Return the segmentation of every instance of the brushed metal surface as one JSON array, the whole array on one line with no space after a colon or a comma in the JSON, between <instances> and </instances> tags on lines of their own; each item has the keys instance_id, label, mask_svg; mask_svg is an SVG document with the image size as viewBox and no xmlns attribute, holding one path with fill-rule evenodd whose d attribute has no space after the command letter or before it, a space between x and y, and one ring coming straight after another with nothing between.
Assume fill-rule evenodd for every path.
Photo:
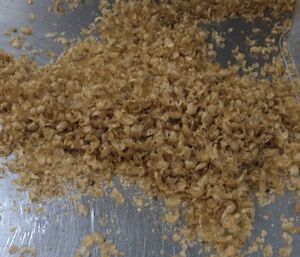
<instances>
[{"instance_id":1,"label":"brushed metal surface","mask_svg":"<svg viewBox=\"0 0 300 257\"><path fill-rule=\"evenodd\" d=\"M300 1L298 0L297 1L294 17L293 24L293 25L291 30L289 34L288 44L290 52L291 56L292 54L293 61L295 64L298 74L299 77L300 75Z\"/></svg>"},{"instance_id":2,"label":"brushed metal surface","mask_svg":"<svg viewBox=\"0 0 300 257\"><path fill-rule=\"evenodd\" d=\"M12 184L15 174L7 171L5 179L0 179L0 257L9 257L8 251L11 245L25 245L37 247L37 257L72 257L81 240L85 234L98 231L104 234L107 240L111 240L123 253L125 257L156 257L160 256L171 257L175 254L179 255L180 249L179 245L173 242L169 235L166 240L161 239L163 234L171 235L176 228L166 225L163 220L163 209L161 200L152 202L146 207L139 210L131 204L133 195L137 193L142 195L139 189L135 186L124 189L120 188L126 199L126 204L119 206L109 196L98 200L83 197L82 201L91 209L87 218L79 215L74 202L65 197L44 203L45 213L41 214L35 211L40 205L32 205L29 200L27 192L18 192ZM32 45L32 49L42 50L52 50L58 53L62 53L63 47L44 35L48 32L66 32L66 36L70 38L80 37L80 28L88 25L97 15L98 0L88 1L75 11L59 17L47 11L48 7L52 5L52 0L35 1L30 7L25 0L0 0L0 47L18 56L29 51L28 49L17 50L11 47L10 42L14 35L10 36L3 36L3 32L10 27L20 27L26 25L33 26L33 35L27 37L26 42ZM299 220L294 211L295 200L293 194L287 193L274 204L268 205L257 209L254 226L254 233L248 244L264 229L269 232L265 243L271 243L274 247L274 256L278 256L278 249L286 245L282 238L282 233L280 229L280 216L294 217L299 225ZM243 22L238 20L233 20L223 24L216 25L213 29L223 32L232 27L233 31L226 36L228 43L218 56L217 60L225 65L230 58L232 49L239 45L244 53L248 53L248 48L244 44L244 39L252 30L253 26L262 26L265 34L261 35L262 40L267 33L270 26ZM202 246L198 244L188 249L187 257L206 256L202 251ZM292 257L300 257L300 236L294 235L294 249ZM33 56L39 64L46 64L50 59L44 54ZM37 21L28 21L28 17L31 12L36 13ZM107 219L107 224L101 225L98 218ZM91 256L99 256L99 251L96 249L92 251ZM248 256L259 257L264 255L260 252ZM257 60L247 54L249 63ZM33 210L30 214L25 211L28 205ZM264 218L267 214L271 218L267 220ZM6 160L0 159L1 164Z\"/></svg>"}]
</instances>

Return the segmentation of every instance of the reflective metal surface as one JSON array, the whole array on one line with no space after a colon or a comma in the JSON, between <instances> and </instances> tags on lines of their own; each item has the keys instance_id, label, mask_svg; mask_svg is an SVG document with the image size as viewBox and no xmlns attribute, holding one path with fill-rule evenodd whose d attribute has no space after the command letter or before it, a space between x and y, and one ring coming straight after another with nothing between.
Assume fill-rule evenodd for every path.
<instances>
[{"instance_id":1,"label":"reflective metal surface","mask_svg":"<svg viewBox=\"0 0 300 257\"><path fill-rule=\"evenodd\" d=\"M288 45L289 43L289 49L296 67L299 77L300 75L300 1L298 0L297 1L296 9L295 11L293 25L291 31L290 30L289 40Z\"/></svg>"},{"instance_id":2,"label":"reflective metal surface","mask_svg":"<svg viewBox=\"0 0 300 257\"><path fill-rule=\"evenodd\" d=\"M122 206L116 204L114 200L108 197L96 200L87 198L81 199L90 210L87 218L80 216L74 202L66 198L58 199L44 204L44 215L37 212L39 206L30 203L26 192L18 192L11 182L15 175L7 171L7 176L0 180L0 257L6 257L10 256L8 252L11 245L19 246L23 245L36 247L38 257L72 257L79 246L84 235L97 231L104 233L106 240L112 241L126 257L156 257L160 256L171 257L180 253L180 246L172 241L170 236L162 240L163 235L171 235L176 229L165 224L163 220L163 209L161 201L150 202L149 205L139 210L131 204L133 194L140 191L134 186L127 189L121 189L126 199L126 204ZM41 54L33 56L39 64L45 64L50 60L42 51L51 50L61 54L63 47L44 35L49 32L65 32L67 38L78 38L81 27L87 26L94 19L97 14L98 1L88 1L75 11L59 17L47 11L52 4L51 0L34 1L33 5L29 5L23 0L0 0L0 47L18 56L23 53L37 49ZM253 237L249 241L249 245L263 229L268 231L266 244L271 243L274 247L274 256L278 256L278 249L286 245L282 238L282 232L280 228L280 217L283 213L286 217L296 217L296 221L299 225L299 220L294 211L294 197L290 193L280 198L278 202L258 209L256 214ZM222 54L218 55L218 60L225 65L230 58L231 52L238 44L248 57L250 62L255 61L248 53L248 49L243 44L246 36L255 25L239 21L231 21L225 24L218 25L214 29L221 31L227 31L231 26L234 30L226 36L228 44L223 50ZM3 36L3 32L12 27L20 28L25 25L33 26L33 35L27 37L26 42L31 46L18 50L11 47L10 42L18 33L8 36ZM198 256L206 256L200 244L187 249L187 256L191 257ZM297 234L294 238L294 247L292 257L300 257L300 238ZM35 13L37 21L28 21L29 13ZM98 256L99 250L92 250L91 256ZM261 252L248 255L257 257L264 256ZM31 207L31 213L28 212L27 207Z\"/></svg>"}]
</instances>

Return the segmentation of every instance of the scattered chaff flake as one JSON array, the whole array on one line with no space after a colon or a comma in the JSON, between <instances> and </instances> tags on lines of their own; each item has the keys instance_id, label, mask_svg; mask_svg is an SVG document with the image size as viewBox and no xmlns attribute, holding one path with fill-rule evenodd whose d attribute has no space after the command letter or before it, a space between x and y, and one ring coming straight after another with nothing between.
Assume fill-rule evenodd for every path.
<instances>
[{"instance_id":1,"label":"scattered chaff flake","mask_svg":"<svg viewBox=\"0 0 300 257\"><path fill-rule=\"evenodd\" d=\"M17 49L21 49L23 47L25 38L21 36L18 36L16 37L10 41L10 43L12 46L13 47Z\"/></svg>"},{"instance_id":2,"label":"scattered chaff flake","mask_svg":"<svg viewBox=\"0 0 300 257\"><path fill-rule=\"evenodd\" d=\"M20 28L20 32L24 35L32 35L32 31L33 31L31 26L24 26Z\"/></svg>"},{"instance_id":3,"label":"scattered chaff flake","mask_svg":"<svg viewBox=\"0 0 300 257\"><path fill-rule=\"evenodd\" d=\"M76 202L76 206L78 210L79 214L85 217L87 217L89 213L89 211L88 207L81 202Z\"/></svg>"},{"instance_id":4,"label":"scattered chaff flake","mask_svg":"<svg viewBox=\"0 0 300 257\"><path fill-rule=\"evenodd\" d=\"M8 36L12 35L12 34L17 32L18 31L17 28L13 27L10 27L9 29L3 32L3 35Z\"/></svg>"},{"instance_id":5,"label":"scattered chaff flake","mask_svg":"<svg viewBox=\"0 0 300 257\"><path fill-rule=\"evenodd\" d=\"M264 257L273 257L273 249L272 245L269 244L265 246L263 250Z\"/></svg>"},{"instance_id":6,"label":"scattered chaff flake","mask_svg":"<svg viewBox=\"0 0 300 257\"><path fill-rule=\"evenodd\" d=\"M11 245L11 247L10 247L8 252L10 253L8 254L15 255L17 252L18 254L19 249L16 245Z\"/></svg>"},{"instance_id":7,"label":"scattered chaff flake","mask_svg":"<svg viewBox=\"0 0 300 257\"><path fill-rule=\"evenodd\" d=\"M125 200L122 194L115 188L114 188L111 193L110 195L114 200L115 198L115 201L119 204L123 205L125 202Z\"/></svg>"},{"instance_id":8,"label":"scattered chaff flake","mask_svg":"<svg viewBox=\"0 0 300 257\"><path fill-rule=\"evenodd\" d=\"M49 32L44 35L48 38L54 38L59 34L56 32Z\"/></svg>"},{"instance_id":9,"label":"scattered chaff flake","mask_svg":"<svg viewBox=\"0 0 300 257\"><path fill-rule=\"evenodd\" d=\"M80 247L77 249L74 257L82 257L89 256L92 248L95 247L99 248L102 257L114 257L123 256L123 254L122 253L118 251L117 247L110 241L105 241L105 240L104 236L100 233L96 232L96 233L86 235L83 239Z\"/></svg>"}]
</instances>

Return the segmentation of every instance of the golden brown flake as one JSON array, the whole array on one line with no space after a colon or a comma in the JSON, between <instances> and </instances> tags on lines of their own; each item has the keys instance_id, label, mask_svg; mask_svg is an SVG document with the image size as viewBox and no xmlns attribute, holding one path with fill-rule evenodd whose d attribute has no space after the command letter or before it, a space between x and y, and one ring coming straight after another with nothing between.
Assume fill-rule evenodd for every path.
<instances>
[{"instance_id":1,"label":"golden brown flake","mask_svg":"<svg viewBox=\"0 0 300 257\"><path fill-rule=\"evenodd\" d=\"M284 247L279 249L279 255L282 257L287 257L291 256L292 252L292 247L290 246L286 247Z\"/></svg>"},{"instance_id":2,"label":"golden brown flake","mask_svg":"<svg viewBox=\"0 0 300 257\"><path fill-rule=\"evenodd\" d=\"M179 212L180 211L176 210L172 212L170 212L168 211L165 215L165 221L170 224L172 224L176 223L179 219Z\"/></svg>"},{"instance_id":3,"label":"golden brown flake","mask_svg":"<svg viewBox=\"0 0 300 257\"><path fill-rule=\"evenodd\" d=\"M270 245L265 246L263 250L264 257L272 257L273 255L273 249L272 245L268 244Z\"/></svg>"},{"instance_id":4,"label":"golden brown flake","mask_svg":"<svg viewBox=\"0 0 300 257\"><path fill-rule=\"evenodd\" d=\"M23 47L24 41L24 37L22 36L18 36L14 38L10 41L10 43L12 46L13 47L17 49L19 49Z\"/></svg>"},{"instance_id":5,"label":"golden brown flake","mask_svg":"<svg viewBox=\"0 0 300 257\"><path fill-rule=\"evenodd\" d=\"M9 254L13 255L17 253L19 250L19 249L16 245L12 245L9 250Z\"/></svg>"},{"instance_id":6,"label":"golden brown flake","mask_svg":"<svg viewBox=\"0 0 300 257\"><path fill-rule=\"evenodd\" d=\"M104 236L97 232L95 233L86 235L83 239L80 247L76 250L75 257L82 257L87 256L89 255L92 248L92 247L96 247L100 249L101 256L106 257L113 257L122 256L122 253L120 253L115 245L110 241L105 241Z\"/></svg>"},{"instance_id":7,"label":"golden brown flake","mask_svg":"<svg viewBox=\"0 0 300 257\"><path fill-rule=\"evenodd\" d=\"M20 28L20 32L24 35L32 35L32 27L28 26L24 26Z\"/></svg>"},{"instance_id":8,"label":"golden brown flake","mask_svg":"<svg viewBox=\"0 0 300 257\"><path fill-rule=\"evenodd\" d=\"M37 255L37 251L35 247L23 246L22 245L19 249L18 253L20 257L36 257Z\"/></svg>"},{"instance_id":9,"label":"golden brown flake","mask_svg":"<svg viewBox=\"0 0 300 257\"><path fill-rule=\"evenodd\" d=\"M115 199L115 201L119 204L124 204L125 202L125 200L123 196L117 189L113 189L110 195L111 195L111 197Z\"/></svg>"},{"instance_id":10,"label":"golden brown flake","mask_svg":"<svg viewBox=\"0 0 300 257\"><path fill-rule=\"evenodd\" d=\"M165 198L165 203L166 207L171 208L179 208L182 202L180 196L181 195L170 195Z\"/></svg>"},{"instance_id":11,"label":"golden brown flake","mask_svg":"<svg viewBox=\"0 0 300 257\"><path fill-rule=\"evenodd\" d=\"M76 204L79 214L85 217L87 217L89 213L89 209L82 203L81 202L77 202Z\"/></svg>"},{"instance_id":12,"label":"golden brown flake","mask_svg":"<svg viewBox=\"0 0 300 257\"><path fill-rule=\"evenodd\" d=\"M133 199L133 204L137 207L142 207L144 203L143 199L139 198L134 196Z\"/></svg>"}]
</instances>

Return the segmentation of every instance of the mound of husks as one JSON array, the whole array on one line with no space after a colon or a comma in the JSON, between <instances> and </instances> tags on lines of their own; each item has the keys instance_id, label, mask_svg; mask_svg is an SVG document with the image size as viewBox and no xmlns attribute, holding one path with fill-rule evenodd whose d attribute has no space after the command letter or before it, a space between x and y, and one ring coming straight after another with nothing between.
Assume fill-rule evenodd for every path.
<instances>
[{"instance_id":1,"label":"mound of husks","mask_svg":"<svg viewBox=\"0 0 300 257\"><path fill-rule=\"evenodd\" d=\"M300 189L299 171L300 157L300 104L295 99L294 84L287 79L279 57L274 58L272 69L272 79L257 78L255 74L241 75L239 66L233 66L225 69L211 59L213 52L208 42L208 33L199 27L199 21L220 20L228 16L241 15L247 18L261 16L268 8L278 13L293 9L294 1L174 1L118 1L112 9L102 9L103 17L95 27L101 36L100 40L87 40L79 42L65 53L56 64L40 67L25 57L18 60L0 51L0 122L3 126L0 136L1 155L16 154L16 160L8 163L8 167L19 175L17 182L21 187L29 188L32 201L63 194L65 186L74 186L82 192L100 196L102 192L101 181L111 179L115 174L140 184L144 190L165 199L168 207L175 210L183 206L186 225L191 239L199 238L205 242L212 243L221 256L237 256L251 232L254 213L254 193L258 193L259 200L264 200L266 190L282 193L285 177L291 177L295 189Z\"/></svg>"}]
</instances>

